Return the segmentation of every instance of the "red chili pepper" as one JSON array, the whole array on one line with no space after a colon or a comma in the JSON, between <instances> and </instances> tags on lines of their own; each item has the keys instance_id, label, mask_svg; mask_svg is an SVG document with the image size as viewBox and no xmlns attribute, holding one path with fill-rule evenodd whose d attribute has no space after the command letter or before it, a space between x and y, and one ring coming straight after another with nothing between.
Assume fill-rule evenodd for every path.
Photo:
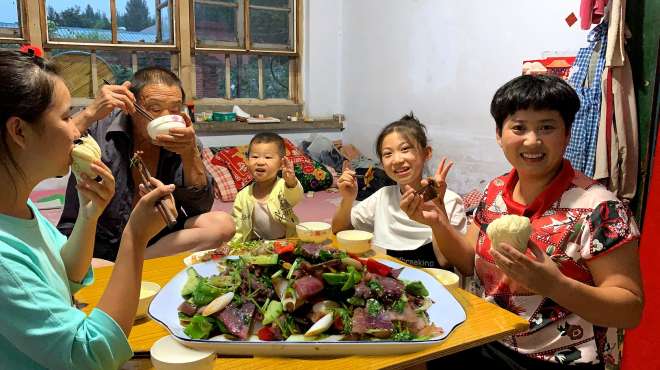
<instances>
[{"instance_id":1,"label":"red chili pepper","mask_svg":"<svg viewBox=\"0 0 660 370\"><path fill-rule=\"evenodd\" d=\"M392 269L392 268L377 261L371 258L369 258L366 263L368 271L385 277L389 276Z\"/></svg>"},{"instance_id":2,"label":"red chili pepper","mask_svg":"<svg viewBox=\"0 0 660 370\"><path fill-rule=\"evenodd\" d=\"M350 253L348 253L349 257L350 257L358 261L364 265L367 263L367 259L362 258L357 254L348 252Z\"/></svg>"},{"instance_id":3,"label":"red chili pepper","mask_svg":"<svg viewBox=\"0 0 660 370\"><path fill-rule=\"evenodd\" d=\"M265 341L272 341L276 340L274 333L271 327L269 326L265 326L258 330L257 334L259 339Z\"/></svg>"},{"instance_id":4,"label":"red chili pepper","mask_svg":"<svg viewBox=\"0 0 660 370\"><path fill-rule=\"evenodd\" d=\"M274 250L277 255L286 253L293 252L295 248L295 243L294 243L290 241L276 241L274 244Z\"/></svg>"}]
</instances>

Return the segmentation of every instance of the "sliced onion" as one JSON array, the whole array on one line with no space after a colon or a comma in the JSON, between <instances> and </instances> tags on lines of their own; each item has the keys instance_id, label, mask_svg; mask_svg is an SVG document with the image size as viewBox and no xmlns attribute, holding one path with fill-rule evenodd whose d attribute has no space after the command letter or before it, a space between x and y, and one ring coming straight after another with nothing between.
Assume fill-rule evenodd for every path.
<instances>
[{"instance_id":1,"label":"sliced onion","mask_svg":"<svg viewBox=\"0 0 660 370\"><path fill-rule=\"evenodd\" d=\"M310 327L308 331L303 335L307 337L312 337L321 334L330 328L334 321L333 317L333 313L328 313Z\"/></svg>"},{"instance_id":2,"label":"sliced onion","mask_svg":"<svg viewBox=\"0 0 660 370\"><path fill-rule=\"evenodd\" d=\"M344 257L346 258L342 258L341 261L343 264L353 266L356 270L361 271L363 267L362 263L355 259L348 257Z\"/></svg>"},{"instance_id":3,"label":"sliced onion","mask_svg":"<svg viewBox=\"0 0 660 370\"><path fill-rule=\"evenodd\" d=\"M328 314L328 313L332 312L333 309L338 308L339 308L339 304L333 301L329 300L325 300L317 303L313 305L312 310L315 313L320 313L324 315Z\"/></svg>"}]
</instances>

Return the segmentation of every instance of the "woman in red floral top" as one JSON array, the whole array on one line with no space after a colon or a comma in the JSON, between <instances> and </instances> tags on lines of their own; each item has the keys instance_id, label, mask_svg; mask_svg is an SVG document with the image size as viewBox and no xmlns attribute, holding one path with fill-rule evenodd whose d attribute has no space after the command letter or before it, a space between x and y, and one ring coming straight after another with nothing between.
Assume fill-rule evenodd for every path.
<instances>
[{"instance_id":1,"label":"woman in red floral top","mask_svg":"<svg viewBox=\"0 0 660 370\"><path fill-rule=\"evenodd\" d=\"M497 141L513 168L509 173L489 182L466 236L456 232L447 221L446 212L429 202L425 203L410 189L402 196L401 207L406 213L433 219L434 234L444 236L437 246L445 257L465 275L475 275L482 297L529 320L529 330L506 339L438 360L446 368L466 368L487 364L488 369L600 369L618 363L617 328L633 328L640 322L643 303L637 243L639 232L625 205L603 186L574 169L563 156L569 141L571 125L580 104L577 94L566 82L553 76L527 76L512 79L498 90L491 103L491 112L496 122ZM505 214L525 215L532 223L532 234L525 254L505 243L501 243L499 252L491 248L486 229L491 222ZM435 180L442 184L452 163L443 161L437 171Z\"/></svg>"}]
</instances>

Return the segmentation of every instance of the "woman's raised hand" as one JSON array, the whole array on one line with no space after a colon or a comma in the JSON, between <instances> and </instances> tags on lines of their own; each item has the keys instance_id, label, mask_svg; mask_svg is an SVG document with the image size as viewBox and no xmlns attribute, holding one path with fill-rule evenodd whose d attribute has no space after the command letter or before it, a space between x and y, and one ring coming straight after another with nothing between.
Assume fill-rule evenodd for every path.
<instances>
[{"instance_id":1,"label":"woman's raised hand","mask_svg":"<svg viewBox=\"0 0 660 370\"><path fill-rule=\"evenodd\" d=\"M172 208L172 204L167 205L171 199L171 195L175 188L174 184L166 185L152 177L150 181L154 189L149 191L141 184L139 184L141 197L131 213L127 226L132 228L135 235L139 235L146 238L146 242L165 227L165 222L156 207L156 202L165 197L165 205Z\"/></svg>"},{"instance_id":2,"label":"woman's raised hand","mask_svg":"<svg viewBox=\"0 0 660 370\"><path fill-rule=\"evenodd\" d=\"M115 193L115 180L110 169L101 161L97 160L91 164L90 168L98 175L96 179L92 179L83 172L80 178L76 185L80 207L79 216L88 219L95 220L99 218L111 200Z\"/></svg>"},{"instance_id":3,"label":"woman's raised hand","mask_svg":"<svg viewBox=\"0 0 660 370\"><path fill-rule=\"evenodd\" d=\"M500 243L499 249L491 248L490 252L496 265L509 277L529 290L537 294L549 297L553 297L553 289L559 286L558 281L564 277L557 265L550 257L533 242L530 240L527 246L534 256L533 258L527 254L521 252L507 243Z\"/></svg>"},{"instance_id":4,"label":"woman's raised hand","mask_svg":"<svg viewBox=\"0 0 660 370\"><path fill-rule=\"evenodd\" d=\"M345 199L355 200L357 196L358 191L358 187L356 175L356 172L352 169L348 160L344 160L342 168L342 173L337 182L338 187L340 195Z\"/></svg>"}]
</instances>

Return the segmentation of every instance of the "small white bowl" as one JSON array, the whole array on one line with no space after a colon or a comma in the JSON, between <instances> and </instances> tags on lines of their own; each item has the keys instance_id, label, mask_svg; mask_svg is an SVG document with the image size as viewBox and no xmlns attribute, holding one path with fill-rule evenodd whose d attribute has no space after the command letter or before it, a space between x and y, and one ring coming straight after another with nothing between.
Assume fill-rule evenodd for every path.
<instances>
[{"instance_id":1,"label":"small white bowl","mask_svg":"<svg viewBox=\"0 0 660 370\"><path fill-rule=\"evenodd\" d=\"M161 288L159 284L152 282L146 281L142 281L141 283L139 300L137 309L135 318L137 319L147 316L146 315L149 305Z\"/></svg>"},{"instance_id":2,"label":"small white bowl","mask_svg":"<svg viewBox=\"0 0 660 370\"><path fill-rule=\"evenodd\" d=\"M185 128L186 126L184 119L178 115L167 115L156 118L148 123L147 130L149 135L154 141L158 135L165 134L169 134L169 130L172 128Z\"/></svg>"},{"instance_id":3,"label":"small white bowl","mask_svg":"<svg viewBox=\"0 0 660 370\"><path fill-rule=\"evenodd\" d=\"M154 343L150 351L152 364L158 370L209 370L213 369L216 356L215 352L211 351L202 351L193 349L186 347L175 340L172 336L168 335L160 339Z\"/></svg>"},{"instance_id":4,"label":"small white bowl","mask_svg":"<svg viewBox=\"0 0 660 370\"><path fill-rule=\"evenodd\" d=\"M331 225L327 223L323 222L304 222L296 225L297 234L300 240L304 242L321 243L327 240L331 240L332 234Z\"/></svg>"},{"instance_id":5,"label":"small white bowl","mask_svg":"<svg viewBox=\"0 0 660 370\"><path fill-rule=\"evenodd\" d=\"M459 280L460 280L458 275L450 271L442 269L434 268L426 268L423 270L431 275L448 289L458 288L459 284Z\"/></svg>"},{"instance_id":6,"label":"small white bowl","mask_svg":"<svg viewBox=\"0 0 660 370\"><path fill-rule=\"evenodd\" d=\"M371 232L359 230L345 230L337 233L336 236L338 247L350 253L360 254L368 252L371 248L371 242L373 235Z\"/></svg>"}]
</instances>

